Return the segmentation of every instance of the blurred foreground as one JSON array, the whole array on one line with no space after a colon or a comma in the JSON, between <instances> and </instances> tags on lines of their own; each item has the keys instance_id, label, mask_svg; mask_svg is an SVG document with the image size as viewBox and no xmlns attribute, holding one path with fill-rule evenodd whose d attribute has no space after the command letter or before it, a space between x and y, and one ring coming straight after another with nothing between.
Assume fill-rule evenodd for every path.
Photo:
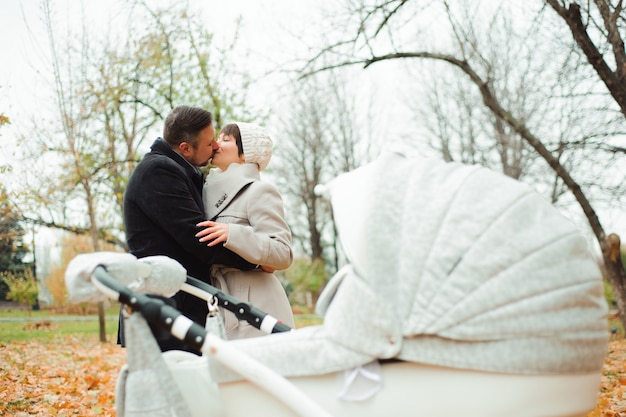
<instances>
[{"instance_id":1,"label":"blurred foreground","mask_svg":"<svg viewBox=\"0 0 626 417\"><path fill-rule=\"evenodd\" d=\"M99 344L97 335L91 336L58 336L47 342L35 341L0 344L0 415L9 417L50 416L68 417L73 416L89 417L93 416L108 417L115 416L115 386L120 368L126 361L125 350L113 343ZM598 406L587 417L613 417L626 415L626 400L624 390L626 383L626 339L620 338L611 341L603 371L602 385L598 400Z\"/></svg>"}]
</instances>

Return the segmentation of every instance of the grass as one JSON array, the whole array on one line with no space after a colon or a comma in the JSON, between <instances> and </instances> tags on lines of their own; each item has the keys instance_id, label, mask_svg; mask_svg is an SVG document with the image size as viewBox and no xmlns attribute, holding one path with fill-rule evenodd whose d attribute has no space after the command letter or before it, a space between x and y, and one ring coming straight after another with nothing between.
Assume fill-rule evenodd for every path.
<instances>
[{"instance_id":1,"label":"grass","mask_svg":"<svg viewBox=\"0 0 626 417\"><path fill-rule=\"evenodd\" d=\"M88 334L99 335L99 324L97 320L91 321L66 321L60 322L54 321L42 320L34 322L2 322L0 329L0 343L5 343L20 342L38 340L42 342L52 342L56 336L65 335ZM116 341L117 335L117 319L114 320L107 320L105 328L107 335L107 341Z\"/></svg>"},{"instance_id":2,"label":"grass","mask_svg":"<svg viewBox=\"0 0 626 417\"><path fill-rule=\"evenodd\" d=\"M13 310L0 310L0 319L5 319L0 324L0 345L13 342L38 341L45 343L53 343L55 336L74 335L99 335L99 326L97 313L93 312L89 314L76 314L46 310L29 311L17 309ZM106 309L105 313L106 319L105 328L107 336L107 341L115 343L117 338L119 305L116 304ZM297 315L296 320L296 327L300 327L321 324L321 319L313 315ZM19 319L21 321L6 321Z\"/></svg>"},{"instance_id":3,"label":"grass","mask_svg":"<svg viewBox=\"0 0 626 417\"><path fill-rule=\"evenodd\" d=\"M53 312L49 310L30 311L15 309L17 310L0 310L0 319L20 319L25 321L1 321L0 326L0 343L5 343L38 340L42 342L52 342L56 335L99 335L99 327L96 313L82 315L67 313ZM117 336L119 305L115 304L105 310L107 340L115 343ZM295 316L297 328L321 324L322 319L314 315L301 314ZM608 320L608 327L615 330L614 337L621 338L625 337L623 326L618 316L610 316ZM68 320L73 317L78 317L78 320Z\"/></svg>"},{"instance_id":4,"label":"grass","mask_svg":"<svg viewBox=\"0 0 626 417\"><path fill-rule=\"evenodd\" d=\"M24 309L0 309L0 319L13 318L19 318L31 320L41 319L49 317L56 317L79 316L92 317L97 315L95 306L87 308L83 308L81 311L79 308L73 309L49 309L33 310L29 311ZM105 315L113 315L117 316L119 311L119 304L115 303L110 306L105 308Z\"/></svg>"},{"instance_id":5,"label":"grass","mask_svg":"<svg viewBox=\"0 0 626 417\"><path fill-rule=\"evenodd\" d=\"M81 315L68 313L61 313L48 310L29 311L16 309L17 310L0 310L0 319L4 319L0 325L0 343L20 342L38 340L42 342L52 342L56 336L71 335L99 335L99 325L97 313L93 313ZM108 341L115 342L117 337L117 316L119 312L119 305L113 305L105 310L106 321L105 326ZM5 321L19 319L21 321Z\"/></svg>"}]
</instances>

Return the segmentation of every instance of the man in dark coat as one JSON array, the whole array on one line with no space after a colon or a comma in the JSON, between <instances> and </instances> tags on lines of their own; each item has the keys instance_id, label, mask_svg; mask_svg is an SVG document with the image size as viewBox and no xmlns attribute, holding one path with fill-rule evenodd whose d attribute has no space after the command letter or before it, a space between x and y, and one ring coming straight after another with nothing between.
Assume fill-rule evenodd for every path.
<instances>
[{"instance_id":1,"label":"man in dark coat","mask_svg":"<svg viewBox=\"0 0 626 417\"><path fill-rule=\"evenodd\" d=\"M196 224L206 219L202 199L203 176L198 167L207 165L219 146L215 140L215 133L211 113L203 109L179 105L166 118L162 138L156 139L149 152L136 167L131 176L124 195L124 220L127 243L131 253L138 258L156 255L165 255L181 263L189 275L206 282L210 283L209 271L212 264L220 264L251 270L254 266L232 252L224 248L222 244L210 247L205 243L200 243L195 235L199 230ZM167 301L196 323L204 324L208 310L206 301L180 291ZM176 349L198 352L173 337L161 334L153 328L162 351ZM124 346L123 323L120 319L118 342Z\"/></svg>"}]
</instances>

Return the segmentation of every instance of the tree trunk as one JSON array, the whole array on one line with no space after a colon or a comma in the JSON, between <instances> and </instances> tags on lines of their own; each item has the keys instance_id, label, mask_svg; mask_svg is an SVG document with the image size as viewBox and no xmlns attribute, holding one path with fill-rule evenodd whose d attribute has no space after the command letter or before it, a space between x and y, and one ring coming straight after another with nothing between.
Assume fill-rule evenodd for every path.
<instances>
[{"instance_id":1,"label":"tree trunk","mask_svg":"<svg viewBox=\"0 0 626 417\"><path fill-rule=\"evenodd\" d=\"M610 234L606 239L604 247L602 248L604 264L606 269L607 279L613 290L619 313L620 319L623 325L626 323L626 273L621 259L620 244L620 239L618 235L614 234Z\"/></svg>"},{"instance_id":2,"label":"tree trunk","mask_svg":"<svg viewBox=\"0 0 626 417\"><path fill-rule=\"evenodd\" d=\"M93 246L94 252L100 251L100 243L98 233L94 203L89 185L86 180L84 187L87 195L88 209L90 221L90 233ZM101 343L107 343L106 334L106 327L104 303L102 301L97 303L98 310L99 332L99 339Z\"/></svg>"},{"instance_id":3,"label":"tree trunk","mask_svg":"<svg viewBox=\"0 0 626 417\"><path fill-rule=\"evenodd\" d=\"M98 306L99 328L99 334L100 342L106 342L106 331L105 314L104 303L102 302L98 302Z\"/></svg>"}]
</instances>

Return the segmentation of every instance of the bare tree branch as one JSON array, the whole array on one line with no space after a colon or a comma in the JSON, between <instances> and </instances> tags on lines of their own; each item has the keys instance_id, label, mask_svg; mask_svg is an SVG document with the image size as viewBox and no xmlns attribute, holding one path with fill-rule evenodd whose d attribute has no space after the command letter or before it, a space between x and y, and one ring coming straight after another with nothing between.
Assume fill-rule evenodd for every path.
<instances>
[{"instance_id":1,"label":"bare tree branch","mask_svg":"<svg viewBox=\"0 0 626 417\"><path fill-rule=\"evenodd\" d=\"M626 85L621 77L614 73L590 37L582 20L580 7L576 2L571 2L568 9L561 5L558 0L545 0L562 18L568 25L575 41L587 58L590 63L606 86L623 113L626 117ZM617 50L619 42L614 39L618 35L612 27L609 31L610 40L616 53L615 57L617 62L622 64L622 68L617 69L618 74L623 74L624 48L622 43L621 50ZM605 10L608 20L612 20ZM610 22L606 23L611 26Z\"/></svg>"}]
</instances>

